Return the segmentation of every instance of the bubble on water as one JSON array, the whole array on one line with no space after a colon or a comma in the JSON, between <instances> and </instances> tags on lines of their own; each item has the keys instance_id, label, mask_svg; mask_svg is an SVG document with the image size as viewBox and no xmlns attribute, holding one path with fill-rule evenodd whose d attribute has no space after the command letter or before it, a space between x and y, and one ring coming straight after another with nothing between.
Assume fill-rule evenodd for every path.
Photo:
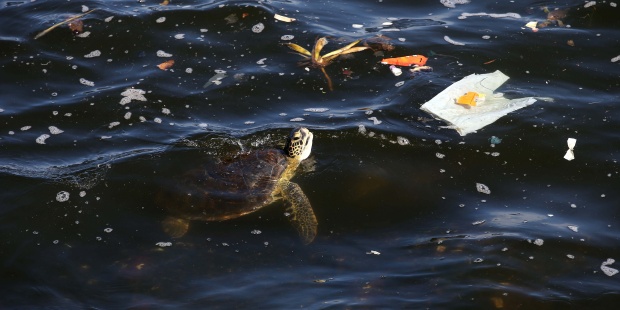
<instances>
[{"instance_id":1,"label":"bubble on water","mask_svg":"<svg viewBox=\"0 0 620 310\"><path fill-rule=\"evenodd\" d=\"M156 53L157 56L160 57L172 57L173 55L162 50L158 50Z\"/></svg>"},{"instance_id":2,"label":"bubble on water","mask_svg":"<svg viewBox=\"0 0 620 310\"><path fill-rule=\"evenodd\" d=\"M544 240L542 239L536 239L533 243L538 246L542 246L544 242Z\"/></svg>"},{"instance_id":3,"label":"bubble on water","mask_svg":"<svg viewBox=\"0 0 620 310\"><path fill-rule=\"evenodd\" d=\"M254 229L256 230L252 230L251 233L251 234L258 235L262 233L260 230Z\"/></svg>"},{"instance_id":4,"label":"bubble on water","mask_svg":"<svg viewBox=\"0 0 620 310\"><path fill-rule=\"evenodd\" d=\"M114 230L113 229L108 227L109 228L106 228L105 227L104 232L109 233L110 233Z\"/></svg>"},{"instance_id":5,"label":"bubble on water","mask_svg":"<svg viewBox=\"0 0 620 310\"><path fill-rule=\"evenodd\" d=\"M96 239L97 241L101 241L103 239L101 237L97 236Z\"/></svg>"},{"instance_id":6,"label":"bubble on water","mask_svg":"<svg viewBox=\"0 0 620 310\"><path fill-rule=\"evenodd\" d=\"M172 246L172 243L170 242L157 242L156 245L160 247L168 247Z\"/></svg>"},{"instance_id":7,"label":"bubble on water","mask_svg":"<svg viewBox=\"0 0 620 310\"><path fill-rule=\"evenodd\" d=\"M59 94L57 92L53 92L52 91L51 96L55 97Z\"/></svg>"},{"instance_id":8,"label":"bubble on water","mask_svg":"<svg viewBox=\"0 0 620 310\"><path fill-rule=\"evenodd\" d=\"M178 34L174 35L174 38L177 39L184 39L185 34Z\"/></svg>"},{"instance_id":9,"label":"bubble on water","mask_svg":"<svg viewBox=\"0 0 620 310\"><path fill-rule=\"evenodd\" d=\"M99 50L95 50L93 51L88 54L84 55L85 58L92 58L97 57L101 55L101 52Z\"/></svg>"},{"instance_id":10,"label":"bubble on water","mask_svg":"<svg viewBox=\"0 0 620 310\"><path fill-rule=\"evenodd\" d=\"M437 152L436 155L437 158L441 159L445 158L445 154L444 154Z\"/></svg>"},{"instance_id":11,"label":"bubble on water","mask_svg":"<svg viewBox=\"0 0 620 310\"><path fill-rule=\"evenodd\" d=\"M63 133L64 131L55 126L49 126L48 128L50 132L50 133L55 135Z\"/></svg>"},{"instance_id":12,"label":"bubble on water","mask_svg":"<svg viewBox=\"0 0 620 310\"><path fill-rule=\"evenodd\" d=\"M397 143L400 145L409 145L410 143L410 141L406 138L401 136L397 136Z\"/></svg>"},{"instance_id":13,"label":"bubble on water","mask_svg":"<svg viewBox=\"0 0 620 310\"><path fill-rule=\"evenodd\" d=\"M476 263L480 263L484 261L482 258L477 258L472 262Z\"/></svg>"},{"instance_id":14,"label":"bubble on water","mask_svg":"<svg viewBox=\"0 0 620 310\"><path fill-rule=\"evenodd\" d=\"M567 226L571 231L576 232L578 232L579 228L578 226L574 225L569 225Z\"/></svg>"},{"instance_id":15,"label":"bubble on water","mask_svg":"<svg viewBox=\"0 0 620 310\"><path fill-rule=\"evenodd\" d=\"M490 194L491 192L488 186L485 185L481 183L476 183L476 187L477 191L486 194Z\"/></svg>"},{"instance_id":16,"label":"bubble on water","mask_svg":"<svg viewBox=\"0 0 620 310\"><path fill-rule=\"evenodd\" d=\"M305 120L304 118L298 117L297 118L293 118L289 120L292 122L300 122Z\"/></svg>"},{"instance_id":17,"label":"bubble on water","mask_svg":"<svg viewBox=\"0 0 620 310\"><path fill-rule=\"evenodd\" d=\"M168 115L172 112L167 108L162 108L162 113L166 115Z\"/></svg>"},{"instance_id":18,"label":"bubble on water","mask_svg":"<svg viewBox=\"0 0 620 310\"><path fill-rule=\"evenodd\" d=\"M51 136L47 134L43 134L41 135L40 136L36 138L36 143L41 144L46 144L45 141Z\"/></svg>"},{"instance_id":19,"label":"bubble on water","mask_svg":"<svg viewBox=\"0 0 620 310\"><path fill-rule=\"evenodd\" d=\"M166 18L167 17L161 17L157 19L156 18L156 23L161 23L165 22Z\"/></svg>"},{"instance_id":20,"label":"bubble on water","mask_svg":"<svg viewBox=\"0 0 620 310\"><path fill-rule=\"evenodd\" d=\"M59 191L56 196L56 200L59 202L65 202L69 200L70 196L70 194L68 192L64 191Z\"/></svg>"},{"instance_id":21,"label":"bubble on water","mask_svg":"<svg viewBox=\"0 0 620 310\"><path fill-rule=\"evenodd\" d=\"M59 242L59 240L53 240L52 244L53 243L54 244L58 244Z\"/></svg>"},{"instance_id":22,"label":"bubble on water","mask_svg":"<svg viewBox=\"0 0 620 310\"><path fill-rule=\"evenodd\" d=\"M252 27L252 31L255 33L259 33L263 31L265 27L263 23L259 23L257 24Z\"/></svg>"},{"instance_id":23,"label":"bubble on water","mask_svg":"<svg viewBox=\"0 0 620 310\"><path fill-rule=\"evenodd\" d=\"M320 113L324 112L329 111L329 108L308 108L304 109L304 111L311 112Z\"/></svg>"},{"instance_id":24,"label":"bubble on water","mask_svg":"<svg viewBox=\"0 0 620 310\"><path fill-rule=\"evenodd\" d=\"M85 5L82 5L82 12L84 13L88 11L89 11L89 7Z\"/></svg>"},{"instance_id":25,"label":"bubble on water","mask_svg":"<svg viewBox=\"0 0 620 310\"><path fill-rule=\"evenodd\" d=\"M291 40L295 37L292 35L283 35L282 37L281 35L281 40L285 40L286 41Z\"/></svg>"},{"instance_id":26,"label":"bubble on water","mask_svg":"<svg viewBox=\"0 0 620 310\"><path fill-rule=\"evenodd\" d=\"M268 244L270 243L265 241L263 244L266 246L270 245Z\"/></svg>"},{"instance_id":27,"label":"bubble on water","mask_svg":"<svg viewBox=\"0 0 620 310\"><path fill-rule=\"evenodd\" d=\"M115 127L116 126L120 125L120 122L116 121L115 122L111 122L108 127L111 128Z\"/></svg>"}]
</instances>

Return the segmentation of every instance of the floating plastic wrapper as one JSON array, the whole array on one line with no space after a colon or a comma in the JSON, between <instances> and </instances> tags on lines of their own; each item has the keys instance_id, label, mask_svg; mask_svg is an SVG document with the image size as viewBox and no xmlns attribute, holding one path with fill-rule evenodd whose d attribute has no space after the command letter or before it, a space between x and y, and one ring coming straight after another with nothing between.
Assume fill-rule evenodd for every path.
<instances>
[{"instance_id":1,"label":"floating plastic wrapper","mask_svg":"<svg viewBox=\"0 0 620 310\"><path fill-rule=\"evenodd\" d=\"M551 98L530 97L511 99L504 98L502 94L493 94L494 91L510 78L498 70L492 73L484 74L473 74L466 77L448 87L433 98L421 106L422 110L434 115L444 120L450 124L449 128L454 128L462 136L475 131L488 125L494 122L501 117L511 112L522 108L531 105L539 99L552 102ZM456 103L458 98L469 92L475 92L486 99L472 106L460 105Z\"/></svg>"},{"instance_id":2,"label":"floating plastic wrapper","mask_svg":"<svg viewBox=\"0 0 620 310\"><path fill-rule=\"evenodd\" d=\"M568 138L567 141L568 149L564 157L566 160L570 161L574 159L574 148L576 144L576 139L572 138Z\"/></svg>"}]
</instances>

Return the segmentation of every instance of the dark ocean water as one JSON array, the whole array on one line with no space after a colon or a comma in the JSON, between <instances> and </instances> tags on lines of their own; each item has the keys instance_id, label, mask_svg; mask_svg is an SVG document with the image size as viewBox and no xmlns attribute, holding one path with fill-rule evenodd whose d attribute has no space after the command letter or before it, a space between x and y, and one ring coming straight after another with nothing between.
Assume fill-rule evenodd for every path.
<instances>
[{"instance_id":1,"label":"dark ocean water","mask_svg":"<svg viewBox=\"0 0 620 310\"><path fill-rule=\"evenodd\" d=\"M261 308L348 309L352 308L471 309L614 309L620 300L620 275L612 273L620 264L607 259L620 259L619 181L620 75L620 9L612 2L482 1L446 7L439 1L169 1L41 1L0 1L0 181L4 189L0 193L0 308L94 309ZM185 236L175 240L164 233L160 224L167 214L154 200L162 185L188 169L256 148L281 146L291 128L304 125L315 133L313 156L293 180L305 190L320 224L315 242L304 246L285 216L282 202L240 218L223 222L193 223ZM507 98L548 97L463 137L419 107L463 76L503 71L511 79L499 89ZM338 59L325 68L335 84L331 92L320 70L296 65L301 58L282 44L292 42L310 49L318 37L328 37L327 52L360 38L371 43L379 37L394 48L381 56L367 50ZM381 58L423 54L434 71L394 76ZM36 33L89 9L98 9L82 18L85 34L78 38L65 24L35 40ZM554 22L534 33L525 23L547 20L544 7L569 9L562 28ZM568 138L576 138L575 161L563 160ZM145 101L124 102L122 92L142 90ZM462 13L517 13L517 17L472 16L462 19ZM169 70L160 70L156 65L171 59L176 62ZM274 13L298 19L290 23L275 20ZM487 185L491 194L479 193L476 183ZM259 33L251 29L260 22L265 28ZM445 36L465 45L450 44ZM502 142L490 144L494 135Z\"/></svg>"}]
</instances>

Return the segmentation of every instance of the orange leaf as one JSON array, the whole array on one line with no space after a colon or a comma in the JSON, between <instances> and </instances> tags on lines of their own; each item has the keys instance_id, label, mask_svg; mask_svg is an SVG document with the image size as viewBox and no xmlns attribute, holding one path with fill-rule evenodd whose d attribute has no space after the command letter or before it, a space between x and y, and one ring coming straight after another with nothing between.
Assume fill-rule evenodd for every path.
<instances>
[{"instance_id":1,"label":"orange leaf","mask_svg":"<svg viewBox=\"0 0 620 310\"><path fill-rule=\"evenodd\" d=\"M409 56L406 56L394 58L390 58L382 59L381 62L382 64L386 64L402 66L408 66L415 65L424 66L426 63L428 59L427 57L420 55L413 55Z\"/></svg>"},{"instance_id":2,"label":"orange leaf","mask_svg":"<svg viewBox=\"0 0 620 310\"><path fill-rule=\"evenodd\" d=\"M167 61L162 63L158 65L158 68L162 70L166 70L170 68L174 65L174 60L169 60Z\"/></svg>"}]
</instances>

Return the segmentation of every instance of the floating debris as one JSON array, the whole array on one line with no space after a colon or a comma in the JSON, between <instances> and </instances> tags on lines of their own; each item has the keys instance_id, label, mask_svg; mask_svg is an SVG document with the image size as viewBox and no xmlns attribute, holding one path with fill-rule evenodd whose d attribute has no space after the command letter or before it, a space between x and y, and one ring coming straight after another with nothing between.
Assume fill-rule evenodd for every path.
<instances>
[{"instance_id":1,"label":"floating debris","mask_svg":"<svg viewBox=\"0 0 620 310\"><path fill-rule=\"evenodd\" d=\"M441 159L445 158L445 155L441 153L436 152L438 153L435 154L437 158Z\"/></svg>"},{"instance_id":2,"label":"floating debris","mask_svg":"<svg viewBox=\"0 0 620 310\"><path fill-rule=\"evenodd\" d=\"M167 61L162 63L156 66L160 69L163 70L167 70L173 66L175 62L174 60L169 60Z\"/></svg>"},{"instance_id":3,"label":"floating debris","mask_svg":"<svg viewBox=\"0 0 620 310\"><path fill-rule=\"evenodd\" d=\"M566 160L571 161L574 159L574 148L576 144L576 139L572 138L568 138L567 141L568 149L564 157Z\"/></svg>"},{"instance_id":4,"label":"floating debris","mask_svg":"<svg viewBox=\"0 0 620 310\"><path fill-rule=\"evenodd\" d=\"M403 86L405 82L404 81L400 81L396 83L395 82L395 87L399 87Z\"/></svg>"},{"instance_id":5,"label":"floating debris","mask_svg":"<svg viewBox=\"0 0 620 310\"><path fill-rule=\"evenodd\" d=\"M104 232L109 233L110 233L114 230L111 228L106 228L105 227Z\"/></svg>"},{"instance_id":6,"label":"floating debris","mask_svg":"<svg viewBox=\"0 0 620 310\"><path fill-rule=\"evenodd\" d=\"M221 70L215 70L216 74L209 79L203 86L203 88L207 88L209 86L213 84L215 85L219 85L221 84L221 80L227 77L226 72L227 71Z\"/></svg>"},{"instance_id":7,"label":"floating debris","mask_svg":"<svg viewBox=\"0 0 620 310\"><path fill-rule=\"evenodd\" d=\"M265 27L263 23L259 23L257 24L252 27L252 31L255 33L259 33L263 31Z\"/></svg>"},{"instance_id":8,"label":"floating debris","mask_svg":"<svg viewBox=\"0 0 620 310\"><path fill-rule=\"evenodd\" d=\"M604 262L602 263L600 268L606 275L611 277L612 276L618 273L618 270L614 268L608 267L610 265L616 262L615 261L615 260L611 258L609 258Z\"/></svg>"},{"instance_id":9,"label":"floating debris","mask_svg":"<svg viewBox=\"0 0 620 310\"><path fill-rule=\"evenodd\" d=\"M283 35L281 38L281 40L287 41L290 40L291 40L295 37L292 35Z\"/></svg>"},{"instance_id":10,"label":"floating debris","mask_svg":"<svg viewBox=\"0 0 620 310\"><path fill-rule=\"evenodd\" d=\"M440 0L440 3L449 8L455 8L456 6L456 4L466 4L470 2L469 0Z\"/></svg>"},{"instance_id":11,"label":"floating debris","mask_svg":"<svg viewBox=\"0 0 620 310\"><path fill-rule=\"evenodd\" d=\"M393 65L392 64L389 68L394 75L396 76L400 76L402 73L402 69L399 68Z\"/></svg>"},{"instance_id":12,"label":"floating debris","mask_svg":"<svg viewBox=\"0 0 620 310\"><path fill-rule=\"evenodd\" d=\"M227 24L233 24L237 22L238 20L237 14L233 13L224 18Z\"/></svg>"},{"instance_id":13,"label":"floating debris","mask_svg":"<svg viewBox=\"0 0 620 310\"><path fill-rule=\"evenodd\" d=\"M157 242L156 245L160 247L168 247L172 246L172 243L170 242Z\"/></svg>"},{"instance_id":14,"label":"floating debris","mask_svg":"<svg viewBox=\"0 0 620 310\"><path fill-rule=\"evenodd\" d=\"M352 27L356 29L360 29L364 27L362 24L352 24Z\"/></svg>"},{"instance_id":15,"label":"floating debris","mask_svg":"<svg viewBox=\"0 0 620 310\"><path fill-rule=\"evenodd\" d=\"M156 23L161 23L165 22L166 18L167 17L161 17L157 19L156 18Z\"/></svg>"},{"instance_id":16,"label":"floating debris","mask_svg":"<svg viewBox=\"0 0 620 310\"><path fill-rule=\"evenodd\" d=\"M533 243L538 246L542 246L544 242L544 240L542 239L536 239Z\"/></svg>"},{"instance_id":17,"label":"floating debris","mask_svg":"<svg viewBox=\"0 0 620 310\"><path fill-rule=\"evenodd\" d=\"M500 144L502 141L503 140L495 136L491 136L493 137L489 138L489 142L492 144L497 145L495 144Z\"/></svg>"},{"instance_id":18,"label":"floating debris","mask_svg":"<svg viewBox=\"0 0 620 310\"><path fill-rule=\"evenodd\" d=\"M98 57L102 54L101 53L99 50L95 50L93 51L88 54L84 55L85 58L91 58Z\"/></svg>"},{"instance_id":19,"label":"floating debris","mask_svg":"<svg viewBox=\"0 0 620 310\"><path fill-rule=\"evenodd\" d=\"M94 82L87 80L84 78L80 78L79 82L84 85L93 87L95 85Z\"/></svg>"},{"instance_id":20,"label":"floating debris","mask_svg":"<svg viewBox=\"0 0 620 310\"><path fill-rule=\"evenodd\" d=\"M375 117L371 117L367 119L373 121L374 126L375 125L378 125L382 123L383 122L379 120Z\"/></svg>"},{"instance_id":21,"label":"floating debris","mask_svg":"<svg viewBox=\"0 0 620 310\"><path fill-rule=\"evenodd\" d=\"M478 220L480 221L476 221L471 224L475 226L480 225L486 222L486 220Z\"/></svg>"},{"instance_id":22,"label":"floating debris","mask_svg":"<svg viewBox=\"0 0 620 310\"><path fill-rule=\"evenodd\" d=\"M476 187L477 191L486 194L490 194L491 192L489 188L489 187L484 184L480 183L476 183Z\"/></svg>"},{"instance_id":23,"label":"floating debris","mask_svg":"<svg viewBox=\"0 0 620 310\"><path fill-rule=\"evenodd\" d=\"M575 225L569 225L567 226L571 231L575 232L578 232L579 227Z\"/></svg>"},{"instance_id":24,"label":"floating debris","mask_svg":"<svg viewBox=\"0 0 620 310\"><path fill-rule=\"evenodd\" d=\"M98 9L94 9L79 15L75 16L74 16L62 22L55 24L54 25L39 33L34 37L35 40L43 36L59 26L64 25L62 24L68 23L79 18L91 13Z\"/></svg>"},{"instance_id":25,"label":"floating debris","mask_svg":"<svg viewBox=\"0 0 620 310\"><path fill-rule=\"evenodd\" d=\"M56 196L56 200L59 202L65 202L69 200L70 196L70 194L68 192L64 191L59 191Z\"/></svg>"},{"instance_id":26,"label":"floating debris","mask_svg":"<svg viewBox=\"0 0 620 310\"><path fill-rule=\"evenodd\" d=\"M505 13L486 13L482 12L480 13L461 13L461 15L457 18L460 19L466 19L467 17L480 16L488 16L494 18L511 18L518 19L522 17L517 13L511 13L513 12Z\"/></svg>"},{"instance_id":27,"label":"floating debris","mask_svg":"<svg viewBox=\"0 0 620 310\"><path fill-rule=\"evenodd\" d=\"M370 250L372 251L366 252L366 254L378 255L382 254L379 252L374 250Z\"/></svg>"},{"instance_id":28,"label":"floating debris","mask_svg":"<svg viewBox=\"0 0 620 310\"><path fill-rule=\"evenodd\" d=\"M116 126L120 125L120 122L116 121L115 122L111 122L108 127L109 128L111 129L112 128Z\"/></svg>"},{"instance_id":29,"label":"floating debris","mask_svg":"<svg viewBox=\"0 0 620 310\"><path fill-rule=\"evenodd\" d=\"M409 145L410 143L410 141L406 138L401 136L397 136L397 143L400 145Z\"/></svg>"},{"instance_id":30,"label":"floating debris","mask_svg":"<svg viewBox=\"0 0 620 310\"><path fill-rule=\"evenodd\" d=\"M617 56L612 58L611 61L611 62L615 62L620 61L620 55Z\"/></svg>"},{"instance_id":31,"label":"floating debris","mask_svg":"<svg viewBox=\"0 0 620 310\"><path fill-rule=\"evenodd\" d=\"M296 19L281 15L275 13L274 18L277 20L285 22L291 22L296 21Z\"/></svg>"},{"instance_id":32,"label":"floating debris","mask_svg":"<svg viewBox=\"0 0 620 310\"><path fill-rule=\"evenodd\" d=\"M482 258L477 258L473 260L473 263L480 263L484 261Z\"/></svg>"},{"instance_id":33,"label":"floating debris","mask_svg":"<svg viewBox=\"0 0 620 310\"><path fill-rule=\"evenodd\" d=\"M304 118L298 117L296 118L290 119L291 122L300 122L305 120Z\"/></svg>"},{"instance_id":34,"label":"floating debris","mask_svg":"<svg viewBox=\"0 0 620 310\"><path fill-rule=\"evenodd\" d=\"M444 36L444 40L451 44L461 46L465 45L464 43L458 42L453 40L448 36Z\"/></svg>"},{"instance_id":35,"label":"floating debris","mask_svg":"<svg viewBox=\"0 0 620 310\"><path fill-rule=\"evenodd\" d=\"M251 234L258 235L262 233L260 230L254 229L256 230L252 230L251 233Z\"/></svg>"},{"instance_id":36,"label":"floating debris","mask_svg":"<svg viewBox=\"0 0 620 310\"><path fill-rule=\"evenodd\" d=\"M147 99L143 96L146 92L140 89L130 88L128 89L127 89L123 92L120 94L125 97L123 97L120 102L121 105L125 105L133 100L143 101L147 101Z\"/></svg>"},{"instance_id":37,"label":"floating debris","mask_svg":"<svg viewBox=\"0 0 620 310\"><path fill-rule=\"evenodd\" d=\"M46 144L45 141L51 136L47 134L43 134L41 135L40 136L36 138L36 143L41 144Z\"/></svg>"},{"instance_id":38,"label":"floating debris","mask_svg":"<svg viewBox=\"0 0 620 310\"><path fill-rule=\"evenodd\" d=\"M55 126L49 126L48 128L50 132L50 133L55 135L63 133L64 131Z\"/></svg>"},{"instance_id":39,"label":"floating debris","mask_svg":"<svg viewBox=\"0 0 620 310\"><path fill-rule=\"evenodd\" d=\"M180 39L184 39L185 34L177 34L173 36L175 37L173 38L180 40Z\"/></svg>"},{"instance_id":40,"label":"floating debris","mask_svg":"<svg viewBox=\"0 0 620 310\"><path fill-rule=\"evenodd\" d=\"M113 17L114 19L114 16L110 16L104 19L105 22L109 22L112 21Z\"/></svg>"},{"instance_id":41,"label":"floating debris","mask_svg":"<svg viewBox=\"0 0 620 310\"><path fill-rule=\"evenodd\" d=\"M584 4L584 8L588 8L595 5L596 3L596 1L590 1Z\"/></svg>"},{"instance_id":42,"label":"floating debris","mask_svg":"<svg viewBox=\"0 0 620 310\"><path fill-rule=\"evenodd\" d=\"M162 50L158 50L156 53L157 56L160 57L172 57L173 55Z\"/></svg>"},{"instance_id":43,"label":"floating debris","mask_svg":"<svg viewBox=\"0 0 620 310\"><path fill-rule=\"evenodd\" d=\"M324 112L329 111L329 108L308 108L304 109L304 111L311 112L320 113Z\"/></svg>"}]
</instances>

